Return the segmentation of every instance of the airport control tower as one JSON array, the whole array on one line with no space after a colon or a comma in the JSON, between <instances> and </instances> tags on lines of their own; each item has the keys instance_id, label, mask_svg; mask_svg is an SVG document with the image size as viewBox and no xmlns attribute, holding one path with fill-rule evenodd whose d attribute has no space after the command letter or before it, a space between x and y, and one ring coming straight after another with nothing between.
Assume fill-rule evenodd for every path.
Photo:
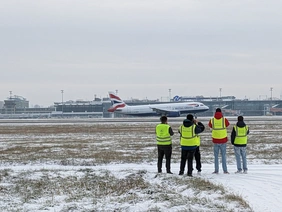
<instances>
[{"instance_id":1,"label":"airport control tower","mask_svg":"<svg viewBox=\"0 0 282 212\"><path fill-rule=\"evenodd\" d=\"M29 108L29 101L25 99L26 98L20 96L14 95L15 96L11 96L6 100L4 100L4 103L3 110L5 114L15 114L16 112L16 108L18 109Z\"/></svg>"}]
</instances>

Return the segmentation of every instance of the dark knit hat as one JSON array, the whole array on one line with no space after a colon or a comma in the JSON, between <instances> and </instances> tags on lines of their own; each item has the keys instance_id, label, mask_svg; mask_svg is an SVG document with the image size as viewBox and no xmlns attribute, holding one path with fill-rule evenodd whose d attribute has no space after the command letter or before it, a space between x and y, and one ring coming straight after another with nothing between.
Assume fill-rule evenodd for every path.
<instances>
[{"instance_id":1,"label":"dark knit hat","mask_svg":"<svg viewBox=\"0 0 282 212\"><path fill-rule=\"evenodd\" d=\"M161 122L164 123L167 121L167 117L165 116L161 116L160 119Z\"/></svg>"},{"instance_id":2,"label":"dark knit hat","mask_svg":"<svg viewBox=\"0 0 282 212\"><path fill-rule=\"evenodd\" d=\"M188 114L186 118L191 121L193 121L193 117L194 118L192 114Z\"/></svg>"},{"instance_id":3,"label":"dark knit hat","mask_svg":"<svg viewBox=\"0 0 282 212\"><path fill-rule=\"evenodd\" d=\"M238 121L243 121L243 116L238 116Z\"/></svg>"},{"instance_id":4,"label":"dark knit hat","mask_svg":"<svg viewBox=\"0 0 282 212\"><path fill-rule=\"evenodd\" d=\"M221 110L222 109L218 108L217 107L216 112L221 112Z\"/></svg>"}]
</instances>

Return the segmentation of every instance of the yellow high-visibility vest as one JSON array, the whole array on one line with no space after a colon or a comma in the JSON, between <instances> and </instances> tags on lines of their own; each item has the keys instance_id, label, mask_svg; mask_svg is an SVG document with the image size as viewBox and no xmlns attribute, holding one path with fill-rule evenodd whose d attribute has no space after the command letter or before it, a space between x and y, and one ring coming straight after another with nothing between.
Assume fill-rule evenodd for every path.
<instances>
[{"instance_id":1,"label":"yellow high-visibility vest","mask_svg":"<svg viewBox=\"0 0 282 212\"><path fill-rule=\"evenodd\" d=\"M170 145L172 142L171 137L169 133L169 128L171 127L167 124L158 124L156 127L156 137L157 145Z\"/></svg>"},{"instance_id":2,"label":"yellow high-visibility vest","mask_svg":"<svg viewBox=\"0 0 282 212\"><path fill-rule=\"evenodd\" d=\"M211 120L212 124L212 138L219 139L226 138L227 136L227 132L225 122L225 118L222 117L221 119L212 118Z\"/></svg>"},{"instance_id":3,"label":"yellow high-visibility vest","mask_svg":"<svg viewBox=\"0 0 282 212\"><path fill-rule=\"evenodd\" d=\"M247 139L248 126L242 127L234 126L234 130L236 131L236 136L234 142L234 144L237 144L242 145L247 144L248 137Z\"/></svg>"},{"instance_id":4,"label":"yellow high-visibility vest","mask_svg":"<svg viewBox=\"0 0 282 212\"><path fill-rule=\"evenodd\" d=\"M184 125L181 125L179 129L181 136L180 142L181 146L199 146L200 144L200 140L197 134L195 134L195 129L196 125L194 124L189 127L185 127Z\"/></svg>"}]
</instances>

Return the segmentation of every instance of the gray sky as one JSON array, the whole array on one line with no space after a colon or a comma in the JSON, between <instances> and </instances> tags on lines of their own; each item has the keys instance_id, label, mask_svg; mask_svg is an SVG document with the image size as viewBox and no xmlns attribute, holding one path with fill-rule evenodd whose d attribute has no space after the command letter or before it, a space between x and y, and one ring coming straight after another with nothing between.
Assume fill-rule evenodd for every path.
<instances>
[{"instance_id":1,"label":"gray sky","mask_svg":"<svg viewBox=\"0 0 282 212\"><path fill-rule=\"evenodd\" d=\"M120 0L50 0L43 1L30 0L2 0L0 6L0 101L9 97L9 91L28 99L31 105L38 104L44 106L52 105L56 101L61 101L61 90L64 90L64 100L91 100L95 97L106 97L109 91L117 90L121 98L160 99L169 95L168 89L171 89L171 96L177 95L190 96L202 95L207 96L220 96L219 88L222 88L221 95L233 95L239 98L259 99L271 96L270 88L273 87L272 96L278 98L282 95L282 1L278 0Z\"/></svg>"}]
</instances>

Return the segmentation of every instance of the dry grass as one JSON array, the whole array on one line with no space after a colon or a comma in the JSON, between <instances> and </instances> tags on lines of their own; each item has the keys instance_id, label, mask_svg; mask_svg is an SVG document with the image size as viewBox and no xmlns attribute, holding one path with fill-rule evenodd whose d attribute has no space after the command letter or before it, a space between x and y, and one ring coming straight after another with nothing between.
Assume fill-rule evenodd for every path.
<instances>
[{"instance_id":1,"label":"dry grass","mask_svg":"<svg viewBox=\"0 0 282 212\"><path fill-rule=\"evenodd\" d=\"M110 163L115 160L121 163L125 163L132 162L139 163L143 161L151 162L155 161L156 154L156 150L154 128L157 123L140 123L140 125L127 123L90 123L88 124L64 124L38 125L34 124L26 125L12 125L2 126L0 130L2 148L0 149L1 163L8 163L12 161L19 163L33 163L45 161L60 164L70 164L70 160L80 159L88 161L89 165L104 163ZM251 158L275 160L282 160L282 130L280 125L259 125L252 124L249 138L248 153ZM206 126L206 131L201 134L201 149L203 162L209 163L213 162L212 146L210 130ZM173 139L174 142L173 149L172 161L178 161L180 156L179 141L179 137L177 130L179 123L173 122L171 125L175 132ZM227 150L227 155L233 155L233 146L229 143ZM259 131L260 127L264 129L264 132ZM270 150L269 145L273 145ZM276 131L273 132L274 127Z\"/></svg>"},{"instance_id":2,"label":"dry grass","mask_svg":"<svg viewBox=\"0 0 282 212\"><path fill-rule=\"evenodd\" d=\"M205 179L197 178L191 180L176 177L172 178L161 177L157 176L162 183L152 185L147 178L154 177L144 171L136 173L128 170L128 175L121 179L117 178L110 172L102 170L99 175L86 167L114 163L151 163L155 164L157 155L154 129L157 122L128 123L119 122L115 123L84 123L64 124L60 123L44 124L2 124L0 130L1 140L0 147L1 166L27 164L54 164L66 166L85 166L85 168L67 176L64 170L54 170L26 171L17 173L12 170L6 169L1 170L0 175L1 184L0 189L4 203L13 200L14 211L23 211L22 203L36 203L41 205L41 210L47 210L63 202L69 203L59 211L82 211L84 207L72 203L82 202L86 199L91 199L91 204L98 208L102 205L101 200L106 198L108 202L117 202L116 211L121 211L119 208L122 203L137 204L143 201L166 202L168 207L183 206L183 210L196 211L190 203L201 205L212 209L216 208L220 211L232 211L224 202L229 201L236 205L240 205L246 209L245 211L251 211L250 207L241 196L226 191L222 185L216 185ZM260 160L269 163L282 162L282 125L257 122L252 122L250 126L251 133L249 137L248 152L248 163L251 164L253 160ZM213 147L210 130L206 126L206 130L201 136L201 151L203 163L213 163ZM179 136L177 132L178 126L182 123L174 121L170 124L174 130L172 162L180 162ZM227 148L228 162L234 163L234 152L230 142ZM215 203L204 194L210 194L217 195ZM159 206L149 207L147 211L159 211ZM191 193L188 198L182 192ZM174 189L177 184L179 190ZM9 211L7 206L5 210Z\"/></svg>"}]
</instances>

